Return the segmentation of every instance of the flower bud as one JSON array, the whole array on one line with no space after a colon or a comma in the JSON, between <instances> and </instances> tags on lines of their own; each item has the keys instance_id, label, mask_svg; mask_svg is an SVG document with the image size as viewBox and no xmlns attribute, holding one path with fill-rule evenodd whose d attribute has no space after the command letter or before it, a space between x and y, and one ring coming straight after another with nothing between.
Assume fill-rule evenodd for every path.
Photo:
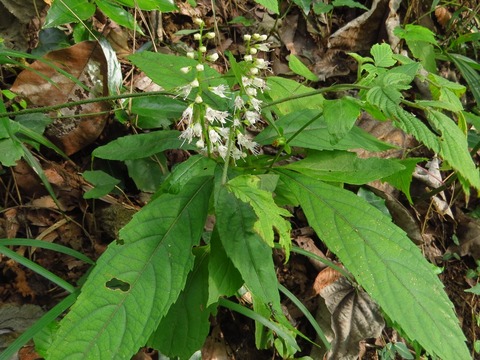
<instances>
[{"instance_id":1,"label":"flower bud","mask_svg":"<svg viewBox=\"0 0 480 360\"><path fill-rule=\"evenodd\" d=\"M195 57L195 53L190 51L191 52L187 52L186 56L191 59L194 59Z\"/></svg>"},{"instance_id":2,"label":"flower bud","mask_svg":"<svg viewBox=\"0 0 480 360\"><path fill-rule=\"evenodd\" d=\"M203 26L205 24L203 20L199 18L196 18L192 21L195 21L193 22L199 26Z\"/></svg>"},{"instance_id":3,"label":"flower bud","mask_svg":"<svg viewBox=\"0 0 480 360\"><path fill-rule=\"evenodd\" d=\"M251 39L251 35L247 34L246 33L243 37L244 41L250 41Z\"/></svg>"},{"instance_id":4,"label":"flower bud","mask_svg":"<svg viewBox=\"0 0 480 360\"><path fill-rule=\"evenodd\" d=\"M201 40L201 34L199 33L195 33L194 36L194 40Z\"/></svg>"},{"instance_id":5,"label":"flower bud","mask_svg":"<svg viewBox=\"0 0 480 360\"><path fill-rule=\"evenodd\" d=\"M255 48L250 48L249 53L252 55L254 55L258 53L258 50Z\"/></svg>"},{"instance_id":6,"label":"flower bud","mask_svg":"<svg viewBox=\"0 0 480 360\"><path fill-rule=\"evenodd\" d=\"M206 58L208 61L215 62L219 57L218 53L213 53L209 55Z\"/></svg>"},{"instance_id":7,"label":"flower bud","mask_svg":"<svg viewBox=\"0 0 480 360\"><path fill-rule=\"evenodd\" d=\"M199 83L198 79L194 79L190 84L192 88L199 87Z\"/></svg>"},{"instance_id":8,"label":"flower bud","mask_svg":"<svg viewBox=\"0 0 480 360\"><path fill-rule=\"evenodd\" d=\"M189 66L187 67L182 67L180 70L182 73L187 74L189 71L190 73L191 67Z\"/></svg>"},{"instance_id":9,"label":"flower bud","mask_svg":"<svg viewBox=\"0 0 480 360\"><path fill-rule=\"evenodd\" d=\"M202 64L197 64L196 66L196 70L199 71L204 71L204 65Z\"/></svg>"},{"instance_id":10,"label":"flower bud","mask_svg":"<svg viewBox=\"0 0 480 360\"><path fill-rule=\"evenodd\" d=\"M200 104L203 103L203 98L199 95L197 95L196 99L195 97L195 102L196 104Z\"/></svg>"},{"instance_id":11,"label":"flower bud","mask_svg":"<svg viewBox=\"0 0 480 360\"><path fill-rule=\"evenodd\" d=\"M214 39L215 37L215 32L209 32L204 36L208 39Z\"/></svg>"},{"instance_id":12,"label":"flower bud","mask_svg":"<svg viewBox=\"0 0 480 360\"><path fill-rule=\"evenodd\" d=\"M201 53L205 53L207 50L208 49L204 46L201 46L200 45L199 50Z\"/></svg>"},{"instance_id":13,"label":"flower bud","mask_svg":"<svg viewBox=\"0 0 480 360\"><path fill-rule=\"evenodd\" d=\"M244 58L244 60L249 62L253 61L253 57L250 55L245 55Z\"/></svg>"}]
</instances>

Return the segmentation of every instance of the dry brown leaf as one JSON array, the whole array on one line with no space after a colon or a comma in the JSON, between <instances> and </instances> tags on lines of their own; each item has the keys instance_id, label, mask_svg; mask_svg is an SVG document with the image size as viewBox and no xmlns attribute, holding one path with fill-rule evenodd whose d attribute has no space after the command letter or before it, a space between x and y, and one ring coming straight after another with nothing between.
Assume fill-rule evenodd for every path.
<instances>
[{"instance_id":1,"label":"dry brown leaf","mask_svg":"<svg viewBox=\"0 0 480 360\"><path fill-rule=\"evenodd\" d=\"M357 359L359 354L360 349L359 342L367 338L375 338L380 336L385 324L384 320L378 307L366 292L351 285L345 277L340 277L336 281L325 287L321 290L320 294L325 300L326 306L332 315L331 319L332 327L335 337L331 344L332 346L326 356L326 360L350 360Z\"/></svg>"},{"instance_id":2,"label":"dry brown leaf","mask_svg":"<svg viewBox=\"0 0 480 360\"><path fill-rule=\"evenodd\" d=\"M42 61L38 60L19 74L11 90L25 97L32 106L49 106L63 104L108 95L107 70L107 62L101 46L97 42L91 41L86 41L65 49L53 51L44 56ZM110 107L107 101L80 105L59 110L62 116L47 127L45 134L64 151L67 155L71 155L96 140L103 130L107 117L106 113ZM67 77L45 63L45 61L49 62L67 72L84 84L88 90L84 89Z\"/></svg>"},{"instance_id":3,"label":"dry brown leaf","mask_svg":"<svg viewBox=\"0 0 480 360\"><path fill-rule=\"evenodd\" d=\"M17 211L15 208L11 208L4 211L5 225L5 229L6 237L9 238L16 238L17 233L20 227L20 225L17 216Z\"/></svg>"},{"instance_id":4,"label":"dry brown leaf","mask_svg":"<svg viewBox=\"0 0 480 360\"><path fill-rule=\"evenodd\" d=\"M442 27L446 27L446 26L450 20L451 20L452 16L451 12L443 6L437 6L435 10L435 16L437 20Z\"/></svg>"},{"instance_id":5,"label":"dry brown leaf","mask_svg":"<svg viewBox=\"0 0 480 360\"><path fill-rule=\"evenodd\" d=\"M322 290L333 283L342 276L339 272L330 267L328 267L318 273L313 285L314 292L318 295L319 295Z\"/></svg>"},{"instance_id":6,"label":"dry brown leaf","mask_svg":"<svg viewBox=\"0 0 480 360\"><path fill-rule=\"evenodd\" d=\"M233 359L227 354L229 353L228 346L225 342L224 338L219 325L216 325L212 330L210 335L207 338L203 346L202 351L202 359L207 360L228 360Z\"/></svg>"}]
</instances>

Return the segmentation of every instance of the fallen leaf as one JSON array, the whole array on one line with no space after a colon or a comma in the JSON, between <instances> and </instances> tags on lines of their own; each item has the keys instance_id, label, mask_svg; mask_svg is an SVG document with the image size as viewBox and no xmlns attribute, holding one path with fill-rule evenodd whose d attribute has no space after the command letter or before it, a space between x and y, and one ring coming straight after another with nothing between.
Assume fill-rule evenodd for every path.
<instances>
[{"instance_id":1,"label":"fallen leaf","mask_svg":"<svg viewBox=\"0 0 480 360\"><path fill-rule=\"evenodd\" d=\"M19 74L12 87L12 91L24 97L32 106L37 107L57 105L108 95L107 66L107 61L101 46L95 41L85 41L68 48L50 52L40 60L36 61ZM62 109L50 116L61 116L47 127L45 134L68 155L75 153L96 140L103 130L110 107L107 102L96 102ZM83 87L48 64L52 64L68 73L83 83Z\"/></svg>"},{"instance_id":2,"label":"fallen leaf","mask_svg":"<svg viewBox=\"0 0 480 360\"><path fill-rule=\"evenodd\" d=\"M361 289L353 287L346 278L342 276L332 283L321 290L320 294L325 300L326 305L331 314L331 319L332 329L335 335L331 348L326 356L326 360L340 360L357 359L359 354L360 349L359 342L367 338L375 338L381 335L385 323L378 306L370 297L366 292Z\"/></svg>"}]
</instances>

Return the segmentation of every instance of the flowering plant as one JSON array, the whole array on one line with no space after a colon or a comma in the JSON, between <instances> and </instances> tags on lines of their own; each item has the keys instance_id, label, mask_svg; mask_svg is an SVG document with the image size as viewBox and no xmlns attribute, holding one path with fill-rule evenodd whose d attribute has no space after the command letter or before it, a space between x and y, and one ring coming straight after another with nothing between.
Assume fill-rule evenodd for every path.
<instances>
[{"instance_id":1,"label":"flowering plant","mask_svg":"<svg viewBox=\"0 0 480 360\"><path fill-rule=\"evenodd\" d=\"M470 186L480 189L479 173L468 153L468 145L462 130L443 113L443 108L466 116L458 99L459 87L432 74L427 75L436 101L411 103L404 99L402 92L417 78L425 79L421 64L393 54L387 44L373 46L370 58L355 55L360 64L358 83L351 85L338 85L316 90L288 79L268 75L269 63L261 56L269 50L268 36L256 34L243 36L245 52L240 60L228 53L229 70L223 75L210 66L225 55L209 51L209 42L215 39L215 32L204 31L205 24L198 19L199 31L193 36L198 46L182 56L145 52L132 55L128 59L166 90L155 98L155 108L171 122L170 128L118 139L94 151L93 156L130 162L177 148L187 151L188 158L162 177L152 199L120 232L118 241L110 244L89 275L70 311L60 323L47 352L49 359L97 359L107 352L110 358L128 358L146 343L166 355L187 358L201 347L210 329L210 317L221 305L251 317L256 321L256 343L259 348L273 346L286 359L300 350L295 338L299 333L283 313L280 292L293 299L292 294L278 283L271 252L274 247L281 248L287 262L291 252L300 252L291 242L290 209L300 205L310 226L347 269L344 275L364 288L394 323L428 352L444 358L468 359L469 354L450 302L433 270L418 249L387 215L345 188L344 184L361 185L374 180L388 181L410 197L411 166L422 159L359 158L352 150L362 148L373 152L393 148L358 128L354 123L362 110L382 120L390 119L440 155L457 173L466 192ZM247 290L251 294L252 311L227 299ZM359 96L327 100L321 94L346 89L355 90ZM422 108L427 115L428 127L402 106ZM315 326L326 348L330 346L320 329ZM442 341L445 333L450 334L449 342Z\"/></svg>"}]
</instances>

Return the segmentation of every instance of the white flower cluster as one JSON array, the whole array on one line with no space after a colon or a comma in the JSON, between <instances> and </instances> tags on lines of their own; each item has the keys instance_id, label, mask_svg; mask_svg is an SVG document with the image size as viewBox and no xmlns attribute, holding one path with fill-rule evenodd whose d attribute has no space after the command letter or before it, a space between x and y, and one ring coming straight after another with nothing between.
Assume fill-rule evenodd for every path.
<instances>
[{"instance_id":1,"label":"white flower cluster","mask_svg":"<svg viewBox=\"0 0 480 360\"><path fill-rule=\"evenodd\" d=\"M207 54L207 49L202 41L215 38L215 33L211 32L203 33L204 24L202 20L195 21L200 27L200 32L195 34L194 38L198 43L198 51L188 51L187 57L198 60L198 65L182 68L181 72L186 74L195 69L197 75L193 81L179 89L179 94L186 100L195 88L197 92L195 99L184 111L178 124L182 131L180 138L189 143L195 142L197 148L201 151L213 156L218 155L227 161L231 158L235 161L246 157L249 153L258 154L259 145L252 141L245 128L255 126L261 118L261 108L262 102L256 96L268 89L265 80L258 76L264 70L269 70L269 63L261 58L257 57L259 51L269 51L269 44L264 42L268 36L256 34L244 36L246 51L244 58L246 72L241 77L240 90L233 91L225 84L208 87L209 92L223 99L230 99L232 106L228 107L228 111L215 109L203 102L203 92L207 90L199 86L204 79L205 62L215 62L220 56L216 53Z\"/></svg>"}]
</instances>

